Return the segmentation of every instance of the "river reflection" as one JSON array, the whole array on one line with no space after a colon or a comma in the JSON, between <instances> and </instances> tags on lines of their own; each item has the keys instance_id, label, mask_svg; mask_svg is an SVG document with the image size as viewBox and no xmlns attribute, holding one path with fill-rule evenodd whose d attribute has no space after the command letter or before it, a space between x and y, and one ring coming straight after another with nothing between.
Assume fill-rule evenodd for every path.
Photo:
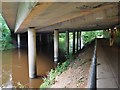
<instances>
[{"instance_id":1,"label":"river reflection","mask_svg":"<svg viewBox=\"0 0 120 90\"><path fill-rule=\"evenodd\" d=\"M17 85L18 82L25 86L25 87L30 88L39 88L41 84L43 81L42 82L42 77L47 75L48 71L52 68L54 68L53 55L53 49L52 52L49 48L45 48L47 49L43 51L45 52L40 52L42 51L41 49L37 49L37 73L38 77L34 79L29 79L28 74L28 56L27 56L28 54L27 49L16 49L4 51L2 53L2 87L6 88L10 88L16 85ZM0 75L1 77L1 72Z\"/></svg>"}]
</instances>

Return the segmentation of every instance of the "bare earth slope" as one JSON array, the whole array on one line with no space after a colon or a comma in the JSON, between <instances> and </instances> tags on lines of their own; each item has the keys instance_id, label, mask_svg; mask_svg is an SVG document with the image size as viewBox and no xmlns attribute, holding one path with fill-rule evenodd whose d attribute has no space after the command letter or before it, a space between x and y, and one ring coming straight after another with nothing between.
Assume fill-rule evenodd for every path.
<instances>
[{"instance_id":1,"label":"bare earth slope","mask_svg":"<svg viewBox=\"0 0 120 90\"><path fill-rule=\"evenodd\" d=\"M83 53L82 51L81 53L77 55L76 59L70 64L68 69L59 76L57 76L55 80L55 84L52 85L51 88L86 88L87 86L87 84L89 76L89 72L92 58L93 52L93 46L89 46L91 47L85 49Z\"/></svg>"}]
</instances>

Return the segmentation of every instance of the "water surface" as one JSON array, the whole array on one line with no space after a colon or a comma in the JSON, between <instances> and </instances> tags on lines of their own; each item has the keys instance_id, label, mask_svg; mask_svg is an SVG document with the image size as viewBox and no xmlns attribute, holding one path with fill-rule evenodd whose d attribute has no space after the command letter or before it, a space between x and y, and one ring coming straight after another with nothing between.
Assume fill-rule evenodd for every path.
<instances>
[{"instance_id":1,"label":"water surface","mask_svg":"<svg viewBox=\"0 0 120 90\"><path fill-rule=\"evenodd\" d=\"M38 77L34 79L29 79L28 72L28 56L27 56L28 54L27 49L23 48L25 49L15 49L4 51L2 53L2 70L0 70L1 71L3 72L1 73L0 74L0 80L2 75L2 83L0 85L1 86L5 88L12 88L12 87L17 85L18 83L18 82L22 85L23 85L28 88L39 88L42 82L43 82L42 77L43 79L43 76L47 75L51 68L54 68L53 56L53 49L51 48L52 50L50 50L50 47L47 47L46 49L45 47L43 51L41 47L41 49L37 49L37 73Z\"/></svg>"}]
</instances>

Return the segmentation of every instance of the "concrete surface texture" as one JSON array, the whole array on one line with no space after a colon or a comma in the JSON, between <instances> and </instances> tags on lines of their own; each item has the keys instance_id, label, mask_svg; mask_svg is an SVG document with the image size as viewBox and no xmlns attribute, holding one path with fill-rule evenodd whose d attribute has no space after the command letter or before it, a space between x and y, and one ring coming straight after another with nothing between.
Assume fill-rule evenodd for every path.
<instances>
[{"instance_id":1,"label":"concrete surface texture","mask_svg":"<svg viewBox=\"0 0 120 90\"><path fill-rule=\"evenodd\" d=\"M115 46L110 47L109 44L110 43L106 40L100 39L102 40L98 40L97 49L97 65L98 63L97 68L97 88L118 88L118 51L120 51L120 48L119 48Z\"/></svg>"},{"instance_id":2,"label":"concrete surface texture","mask_svg":"<svg viewBox=\"0 0 120 90\"><path fill-rule=\"evenodd\" d=\"M46 3L38 2L31 2L33 3L27 2L3 2L2 4L2 8L3 16L8 24L11 30L15 30L16 33L21 32L21 33L27 31L27 28L30 27L36 27L37 32L46 31L52 31L55 29L59 29L59 31L72 30L70 31L77 30L83 30L104 29L117 25L119 20L118 19L118 2L71 2L59 2L61 3L55 2Z\"/></svg>"}]
</instances>

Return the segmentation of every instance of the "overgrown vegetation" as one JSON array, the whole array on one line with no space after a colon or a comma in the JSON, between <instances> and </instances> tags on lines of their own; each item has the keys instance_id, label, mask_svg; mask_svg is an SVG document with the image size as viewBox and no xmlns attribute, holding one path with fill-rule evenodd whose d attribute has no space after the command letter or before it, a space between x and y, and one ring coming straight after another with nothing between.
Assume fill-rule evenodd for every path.
<instances>
[{"instance_id":1,"label":"overgrown vegetation","mask_svg":"<svg viewBox=\"0 0 120 90\"><path fill-rule=\"evenodd\" d=\"M64 63L60 64L58 64L58 65L55 69L51 69L51 70L48 75L48 76L43 78L43 82L45 82L39 87L43 89L45 88L48 88L55 83L55 79L57 75L58 77L63 71L64 73L65 69L66 71L72 59L74 59L73 55L69 54L71 55L66 55L66 59L67 59ZM102 35L102 31L94 31L90 32L84 32L82 36L84 40L84 44L85 43L89 42L97 36L99 35L100 37ZM66 50L65 45L66 36L65 33L60 33L59 37L59 41L60 49L64 50L65 51ZM71 43L73 39L73 37L72 33L69 34L70 38L69 37L70 41Z\"/></svg>"},{"instance_id":2,"label":"overgrown vegetation","mask_svg":"<svg viewBox=\"0 0 120 90\"><path fill-rule=\"evenodd\" d=\"M11 35L10 31L5 22L1 15L0 16L0 50L5 50L13 48L13 45L10 43L11 41L12 40L10 35Z\"/></svg>"},{"instance_id":3,"label":"overgrown vegetation","mask_svg":"<svg viewBox=\"0 0 120 90\"><path fill-rule=\"evenodd\" d=\"M116 35L116 41L115 39L116 44L120 46L120 30L117 30Z\"/></svg>"},{"instance_id":4,"label":"overgrown vegetation","mask_svg":"<svg viewBox=\"0 0 120 90\"><path fill-rule=\"evenodd\" d=\"M82 38L81 44L84 45L89 42L90 42L97 37L97 38L100 37L102 38L103 36L103 30L98 30L96 31L85 31L87 32L83 31L82 30L81 36L82 36L81 40ZM60 33L59 36L59 45L61 46L59 46L61 50L65 51L66 49L65 45L66 41L66 33ZM73 45L72 42L73 44L73 33L70 32L69 35L69 48L70 46L69 50L71 54L72 53L72 49ZM78 39L75 39L75 43L76 43L76 40ZM76 38L78 37L74 37ZM77 36L77 33L76 34ZM77 45L75 45L75 46L76 46Z\"/></svg>"},{"instance_id":5,"label":"overgrown vegetation","mask_svg":"<svg viewBox=\"0 0 120 90\"><path fill-rule=\"evenodd\" d=\"M60 33L59 36L59 46L62 51L65 51L66 47L65 49L65 33Z\"/></svg>"},{"instance_id":6,"label":"overgrown vegetation","mask_svg":"<svg viewBox=\"0 0 120 90\"><path fill-rule=\"evenodd\" d=\"M59 46L62 51L66 51L66 46L65 48L66 40L66 33L60 33L59 36ZM73 36L71 32L69 34L69 44L70 48L69 49L70 53L72 53L72 46Z\"/></svg>"},{"instance_id":7,"label":"overgrown vegetation","mask_svg":"<svg viewBox=\"0 0 120 90\"><path fill-rule=\"evenodd\" d=\"M92 31L82 32L83 45L84 44L85 44L89 42L98 37L102 37L103 35L103 30L98 30L100 31Z\"/></svg>"},{"instance_id":8,"label":"overgrown vegetation","mask_svg":"<svg viewBox=\"0 0 120 90\"><path fill-rule=\"evenodd\" d=\"M48 75L48 76L43 78L44 83L39 87L43 89L45 88L48 88L55 83L55 79L57 75L58 76L63 72L68 69L68 67L70 64L70 60L74 59L73 58L73 57L74 56L70 55L66 57L67 59L64 63L60 64L59 63L55 69L51 69L51 70Z\"/></svg>"}]
</instances>

